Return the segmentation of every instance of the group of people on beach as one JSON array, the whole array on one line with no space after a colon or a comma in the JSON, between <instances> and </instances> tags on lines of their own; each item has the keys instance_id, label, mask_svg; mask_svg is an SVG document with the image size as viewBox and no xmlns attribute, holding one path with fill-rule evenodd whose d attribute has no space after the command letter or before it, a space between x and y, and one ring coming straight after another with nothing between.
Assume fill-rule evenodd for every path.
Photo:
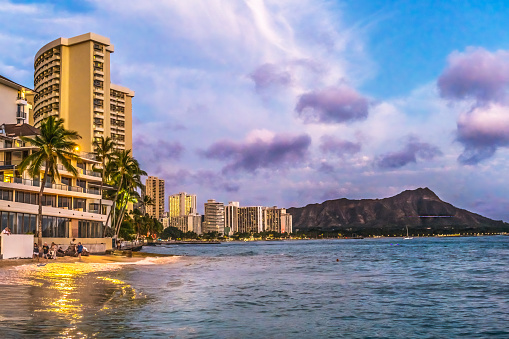
<instances>
[{"instance_id":1,"label":"group of people on beach","mask_svg":"<svg viewBox=\"0 0 509 339\"><path fill-rule=\"evenodd\" d=\"M82 242L75 243L76 238L73 238L67 250L65 251L60 247L58 247L53 241L50 247L46 242L45 242L41 249L36 242L34 243L33 258L39 260L39 258L50 259L56 259L58 255L62 257L66 255L77 256L81 261L81 257L84 252L88 252L81 243Z\"/></svg>"}]
</instances>

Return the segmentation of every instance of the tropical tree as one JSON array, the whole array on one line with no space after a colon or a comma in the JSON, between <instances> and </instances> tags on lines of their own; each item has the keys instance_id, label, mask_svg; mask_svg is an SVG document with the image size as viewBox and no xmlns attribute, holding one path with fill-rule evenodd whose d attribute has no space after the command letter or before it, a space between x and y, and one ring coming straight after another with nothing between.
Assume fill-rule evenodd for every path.
<instances>
[{"instance_id":1,"label":"tropical tree","mask_svg":"<svg viewBox=\"0 0 509 339\"><path fill-rule=\"evenodd\" d=\"M103 187L107 179L106 174L106 170L107 170L106 166L110 161L116 145L115 141L108 137L104 138L102 135L100 138L94 140L93 145L95 149L96 159L101 162L102 168L101 166L102 179L100 188L101 196L99 207L99 213L103 214L102 213L102 209Z\"/></svg>"},{"instance_id":2,"label":"tropical tree","mask_svg":"<svg viewBox=\"0 0 509 339\"><path fill-rule=\"evenodd\" d=\"M22 161L18 168L21 174L28 169L28 173L33 179L40 178L41 171L44 167L44 172L43 177L40 181L38 217L37 224L37 234L39 247L42 245L42 203L44 190L48 177L53 184L56 179L60 179L58 168L59 161L65 169L76 177L78 173L75 167L72 165L70 160L76 158L74 151L78 145L75 141L81 138L77 132L65 129L63 125L64 121L53 116L50 116L42 121L40 127L40 134L32 138L20 136L21 140L28 143L38 148Z\"/></svg>"},{"instance_id":3,"label":"tropical tree","mask_svg":"<svg viewBox=\"0 0 509 339\"><path fill-rule=\"evenodd\" d=\"M155 201L150 196L146 195L145 194L141 200L142 209L142 213L144 216L147 212L146 211L147 206L153 206L155 205Z\"/></svg>"},{"instance_id":4,"label":"tropical tree","mask_svg":"<svg viewBox=\"0 0 509 339\"><path fill-rule=\"evenodd\" d=\"M117 236L126 209L129 202L136 202L137 194L136 189L144 187L141 181L141 175L147 175L147 173L140 168L137 160L132 157L131 150L123 150L115 153L107 167L110 172L111 183L115 188L113 195L113 206L107 219L118 209L118 214L116 218L112 217L113 230Z\"/></svg>"}]
</instances>

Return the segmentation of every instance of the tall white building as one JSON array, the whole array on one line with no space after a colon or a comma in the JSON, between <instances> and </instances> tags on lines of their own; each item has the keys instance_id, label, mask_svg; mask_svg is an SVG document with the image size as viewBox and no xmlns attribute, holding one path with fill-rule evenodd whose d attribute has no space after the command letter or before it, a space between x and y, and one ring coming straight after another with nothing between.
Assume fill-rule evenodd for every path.
<instances>
[{"instance_id":1,"label":"tall white building","mask_svg":"<svg viewBox=\"0 0 509 339\"><path fill-rule=\"evenodd\" d=\"M234 233L238 232L238 216L239 202L229 202L227 206L225 206L225 234L229 235L233 235Z\"/></svg>"},{"instance_id":2,"label":"tall white building","mask_svg":"<svg viewBox=\"0 0 509 339\"><path fill-rule=\"evenodd\" d=\"M205 209L204 220L202 227L202 232L205 233L217 231L220 234L224 234L225 220L225 207L223 203L217 202L213 199L209 199L204 205Z\"/></svg>"}]
</instances>

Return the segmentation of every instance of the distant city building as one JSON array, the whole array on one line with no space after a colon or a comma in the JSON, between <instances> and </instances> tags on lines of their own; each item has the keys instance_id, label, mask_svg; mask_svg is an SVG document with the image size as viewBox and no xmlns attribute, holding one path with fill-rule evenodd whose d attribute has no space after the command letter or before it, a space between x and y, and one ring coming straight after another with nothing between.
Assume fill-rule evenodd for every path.
<instances>
[{"instance_id":1,"label":"distant city building","mask_svg":"<svg viewBox=\"0 0 509 339\"><path fill-rule=\"evenodd\" d=\"M254 206L250 207L238 207L238 233L256 233L263 232L264 228L264 217L263 210L261 206Z\"/></svg>"},{"instance_id":2,"label":"distant city building","mask_svg":"<svg viewBox=\"0 0 509 339\"><path fill-rule=\"evenodd\" d=\"M216 202L214 199L210 199L204 205L205 212L204 215L204 221L202 225L202 232L205 233L217 231L220 234L224 234L225 222L225 208L224 204L220 202Z\"/></svg>"},{"instance_id":3,"label":"distant city building","mask_svg":"<svg viewBox=\"0 0 509 339\"><path fill-rule=\"evenodd\" d=\"M29 114L32 112L33 105L34 93L31 89L18 84L0 75L0 122L12 124L14 123L19 124L27 123Z\"/></svg>"},{"instance_id":4,"label":"distant city building","mask_svg":"<svg viewBox=\"0 0 509 339\"><path fill-rule=\"evenodd\" d=\"M175 227L185 233L188 232L193 232L197 234L202 234L202 215L196 214L191 214L183 216L173 217L168 218L169 226Z\"/></svg>"},{"instance_id":5,"label":"distant city building","mask_svg":"<svg viewBox=\"0 0 509 339\"><path fill-rule=\"evenodd\" d=\"M225 206L225 227L224 234L228 235L232 235L234 233L238 232L238 216L239 202L229 202L227 206Z\"/></svg>"},{"instance_id":6,"label":"distant city building","mask_svg":"<svg viewBox=\"0 0 509 339\"><path fill-rule=\"evenodd\" d=\"M169 208L169 213L168 215L170 218L173 217L183 216L193 214L197 212L197 199L196 195L192 194L188 194L185 192L180 192L180 193L169 196L169 200L168 204Z\"/></svg>"},{"instance_id":7,"label":"distant city building","mask_svg":"<svg viewBox=\"0 0 509 339\"><path fill-rule=\"evenodd\" d=\"M163 217L164 213L164 206L165 191L164 180L154 176L149 176L146 180L145 189L145 195L151 198L153 203L146 206L146 213L153 218L159 219Z\"/></svg>"},{"instance_id":8,"label":"distant city building","mask_svg":"<svg viewBox=\"0 0 509 339\"><path fill-rule=\"evenodd\" d=\"M264 227L263 228L265 232L275 232L282 233L281 230L281 217L282 209L278 209L275 205L274 207L271 207L263 208L264 223Z\"/></svg>"},{"instance_id":9,"label":"distant city building","mask_svg":"<svg viewBox=\"0 0 509 339\"><path fill-rule=\"evenodd\" d=\"M286 213L286 209L281 209L281 232L279 233L293 233L292 215L288 213Z\"/></svg>"},{"instance_id":10,"label":"distant city building","mask_svg":"<svg viewBox=\"0 0 509 339\"><path fill-rule=\"evenodd\" d=\"M115 49L108 38L92 33L88 33L71 38L59 38L47 44L38 51L34 59L34 88L37 93L34 98L34 108L28 123L38 127L43 118L54 115L64 119L64 127L78 132L82 138L79 142L81 152L94 152L93 141L100 137L110 137L117 143L117 149L132 149L132 99L134 95L134 91L118 85L112 84L110 80L110 55Z\"/></svg>"}]
</instances>

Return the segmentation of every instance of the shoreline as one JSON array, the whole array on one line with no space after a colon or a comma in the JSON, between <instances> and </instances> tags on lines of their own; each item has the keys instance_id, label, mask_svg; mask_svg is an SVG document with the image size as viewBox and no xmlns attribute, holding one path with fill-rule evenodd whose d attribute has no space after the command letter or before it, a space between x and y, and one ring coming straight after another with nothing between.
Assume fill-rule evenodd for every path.
<instances>
[{"instance_id":1,"label":"shoreline","mask_svg":"<svg viewBox=\"0 0 509 339\"><path fill-rule=\"evenodd\" d=\"M46 259L40 258L38 262L37 259L32 259L28 258L24 259L4 259L0 260L0 269L8 268L16 266L35 264L35 265L42 264L50 264L54 263L61 264L76 264L80 263L87 264L126 264L139 262L147 258L177 257L173 255L169 255L148 253L138 253L131 256L115 254L95 254L87 256L82 256L80 261L77 257L66 256L64 257L59 257L56 259Z\"/></svg>"}]
</instances>

